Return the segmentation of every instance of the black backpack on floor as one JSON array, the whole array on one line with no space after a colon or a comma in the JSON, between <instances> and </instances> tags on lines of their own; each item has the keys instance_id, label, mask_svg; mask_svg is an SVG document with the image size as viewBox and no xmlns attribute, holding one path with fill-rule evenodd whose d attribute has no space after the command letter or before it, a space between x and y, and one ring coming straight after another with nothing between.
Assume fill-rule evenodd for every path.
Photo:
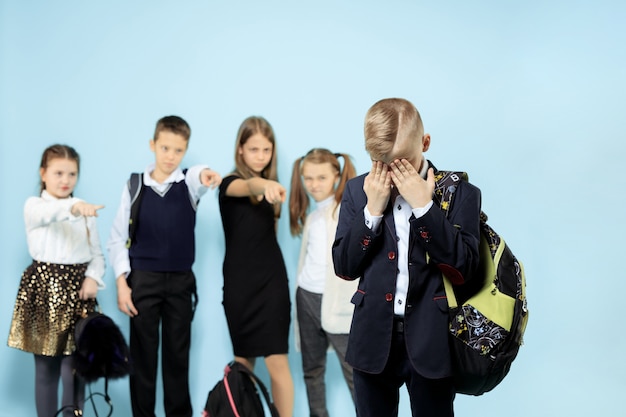
<instances>
[{"instance_id":1,"label":"black backpack on floor","mask_svg":"<svg viewBox=\"0 0 626 417\"><path fill-rule=\"evenodd\" d=\"M209 393L206 403L203 415L205 417L265 417L263 405L259 396L257 386L261 391L272 417L279 417L276 407L271 400L267 389L257 376L244 365L238 362L234 361L225 366L224 372L224 376Z\"/></svg>"}]
</instances>

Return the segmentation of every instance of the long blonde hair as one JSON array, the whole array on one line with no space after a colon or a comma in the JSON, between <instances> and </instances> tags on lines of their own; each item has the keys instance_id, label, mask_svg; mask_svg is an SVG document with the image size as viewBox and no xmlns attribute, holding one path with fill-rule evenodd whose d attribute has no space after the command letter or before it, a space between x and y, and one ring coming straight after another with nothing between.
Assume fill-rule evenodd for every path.
<instances>
[{"instance_id":1,"label":"long blonde hair","mask_svg":"<svg viewBox=\"0 0 626 417\"><path fill-rule=\"evenodd\" d=\"M265 167L261 173L261 177L267 179L277 181L276 145L274 132L269 122L260 116L250 116L243 121L239 128L236 141L235 150L235 171L241 178L246 179L256 176L246 165L242 156L239 151L241 147L245 144L250 137L258 133L262 135L268 139L272 145L272 156L269 164Z\"/></svg>"},{"instance_id":2,"label":"long blonde hair","mask_svg":"<svg viewBox=\"0 0 626 417\"><path fill-rule=\"evenodd\" d=\"M261 172L261 178L272 180L278 182L275 134L271 125L267 120L259 116L250 116L243 121L240 126L237 135L235 147L235 169L234 173L243 179L248 179L255 176L246 164L241 153L239 151L249 138L256 134L260 134L267 138L272 145L272 154L270 162ZM281 207L280 204L274 204L276 219L280 216ZM250 196L250 199L253 204L258 204L259 201L254 196Z\"/></svg>"},{"instance_id":3,"label":"long blonde hair","mask_svg":"<svg viewBox=\"0 0 626 417\"><path fill-rule=\"evenodd\" d=\"M294 162L292 170L290 198L289 199L290 221L290 231L293 236L301 235L304 224L310 203L310 199L303 184L302 177L302 168L305 162L317 164L330 163L336 173L340 174L340 179L335 190L334 198L338 205L341 201L346 183L350 179L356 176L356 171L349 155L342 153L333 153L327 149L321 148L313 148L304 157L300 157ZM344 159L343 169L341 166L338 159L340 157Z\"/></svg>"}]
</instances>

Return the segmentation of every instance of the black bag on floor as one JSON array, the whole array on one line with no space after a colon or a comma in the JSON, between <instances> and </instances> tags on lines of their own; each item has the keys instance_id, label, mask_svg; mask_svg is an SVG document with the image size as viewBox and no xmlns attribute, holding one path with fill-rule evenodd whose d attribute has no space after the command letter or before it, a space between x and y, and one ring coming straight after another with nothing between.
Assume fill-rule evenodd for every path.
<instances>
[{"instance_id":1,"label":"black bag on floor","mask_svg":"<svg viewBox=\"0 0 626 417\"><path fill-rule=\"evenodd\" d=\"M209 393L206 403L203 415L205 417L265 417L265 412L257 388L258 387L261 391L272 417L280 417L270 397L267 389L257 376L244 365L234 361L225 366L224 372L224 376Z\"/></svg>"}]
</instances>

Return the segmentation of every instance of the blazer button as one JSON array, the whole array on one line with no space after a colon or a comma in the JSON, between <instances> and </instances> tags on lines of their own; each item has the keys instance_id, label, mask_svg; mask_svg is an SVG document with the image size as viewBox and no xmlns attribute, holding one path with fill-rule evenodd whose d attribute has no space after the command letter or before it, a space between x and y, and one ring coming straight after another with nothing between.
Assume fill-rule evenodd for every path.
<instances>
[{"instance_id":1,"label":"blazer button","mask_svg":"<svg viewBox=\"0 0 626 417\"><path fill-rule=\"evenodd\" d=\"M385 296L386 301L389 302L393 301L393 294L389 293L388 292Z\"/></svg>"},{"instance_id":2,"label":"blazer button","mask_svg":"<svg viewBox=\"0 0 626 417\"><path fill-rule=\"evenodd\" d=\"M388 259L390 260L394 260L396 256L395 252L391 251L389 252L388 253Z\"/></svg>"}]
</instances>

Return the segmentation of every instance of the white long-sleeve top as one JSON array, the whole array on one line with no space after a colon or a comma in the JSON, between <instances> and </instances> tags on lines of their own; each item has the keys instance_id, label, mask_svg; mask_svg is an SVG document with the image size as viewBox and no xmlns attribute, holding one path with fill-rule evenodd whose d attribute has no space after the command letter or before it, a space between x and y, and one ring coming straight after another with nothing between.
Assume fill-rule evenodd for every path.
<instances>
[{"instance_id":1,"label":"white long-sleeve top","mask_svg":"<svg viewBox=\"0 0 626 417\"><path fill-rule=\"evenodd\" d=\"M403 197L398 195L394 201L393 215L398 241L398 273L396 281L396 290L394 300L394 314L404 316L409 284L408 255L410 228L409 220L412 214L416 218L420 218L430 209L433 204L432 200L424 207L412 209ZM365 222L371 230L376 230L382 222L383 216L372 216L366 206L364 209ZM428 165L427 160L423 157L422 167L419 175L424 179L427 179Z\"/></svg>"},{"instance_id":2,"label":"white long-sleeve top","mask_svg":"<svg viewBox=\"0 0 626 417\"><path fill-rule=\"evenodd\" d=\"M99 289L105 287L103 279L105 268L105 261L101 246L95 217L74 216L71 212L72 205L83 200L73 197L59 199L54 197L44 190L39 197L31 197L26 200L24 208L24 216L29 253L34 260L59 264L78 264L89 263L85 275L97 281Z\"/></svg>"},{"instance_id":3,"label":"white long-sleeve top","mask_svg":"<svg viewBox=\"0 0 626 417\"><path fill-rule=\"evenodd\" d=\"M131 270L130 265L129 252L126 246L129 235L129 224L131 204L131 198L126 182L122 191L120 204L114 220L113 224L107 244L109 259L114 270L115 276L118 279L123 273L127 278ZM191 201L196 204L206 192L208 188L201 183L200 174L202 170L209 167L205 165L197 165L190 167L185 175L180 168L176 169L163 183L156 182L150 175L156 165L152 163L143 171L143 184L154 189L157 193L165 194L173 182L185 181L188 188Z\"/></svg>"},{"instance_id":4,"label":"white long-sleeve top","mask_svg":"<svg viewBox=\"0 0 626 417\"><path fill-rule=\"evenodd\" d=\"M327 255L329 250L326 224L328 215L326 209L332 205L332 210L336 206L334 196L330 196L325 200L318 202L315 209L306 218L307 233L303 233L303 242L301 250L301 256L303 257L297 278L297 285L302 288L310 292L318 294L323 294L325 289L327 270Z\"/></svg>"},{"instance_id":5,"label":"white long-sleeve top","mask_svg":"<svg viewBox=\"0 0 626 417\"><path fill-rule=\"evenodd\" d=\"M298 282L304 289L311 288L310 292L315 292L316 285L305 286L308 280L310 285L315 280L323 280L323 290L321 312L321 324L323 329L329 333L342 334L349 334L354 306L350 301L358 286L359 280L347 281L337 277L334 271L331 248L334 241L340 207L331 196L329 203L322 203L315 211L308 215L304 225L298 268ZM313 268L307 261L307 251L314 247L312 255L316 257ZM316 239L316 236L323 236L325 240L316 242L309 246L309 239ZM318 231L311 235L311 226ZM303 271L311 267L307 273ZM318 275L315 279L312 275Z\"/></svg>"}]
</instances>

